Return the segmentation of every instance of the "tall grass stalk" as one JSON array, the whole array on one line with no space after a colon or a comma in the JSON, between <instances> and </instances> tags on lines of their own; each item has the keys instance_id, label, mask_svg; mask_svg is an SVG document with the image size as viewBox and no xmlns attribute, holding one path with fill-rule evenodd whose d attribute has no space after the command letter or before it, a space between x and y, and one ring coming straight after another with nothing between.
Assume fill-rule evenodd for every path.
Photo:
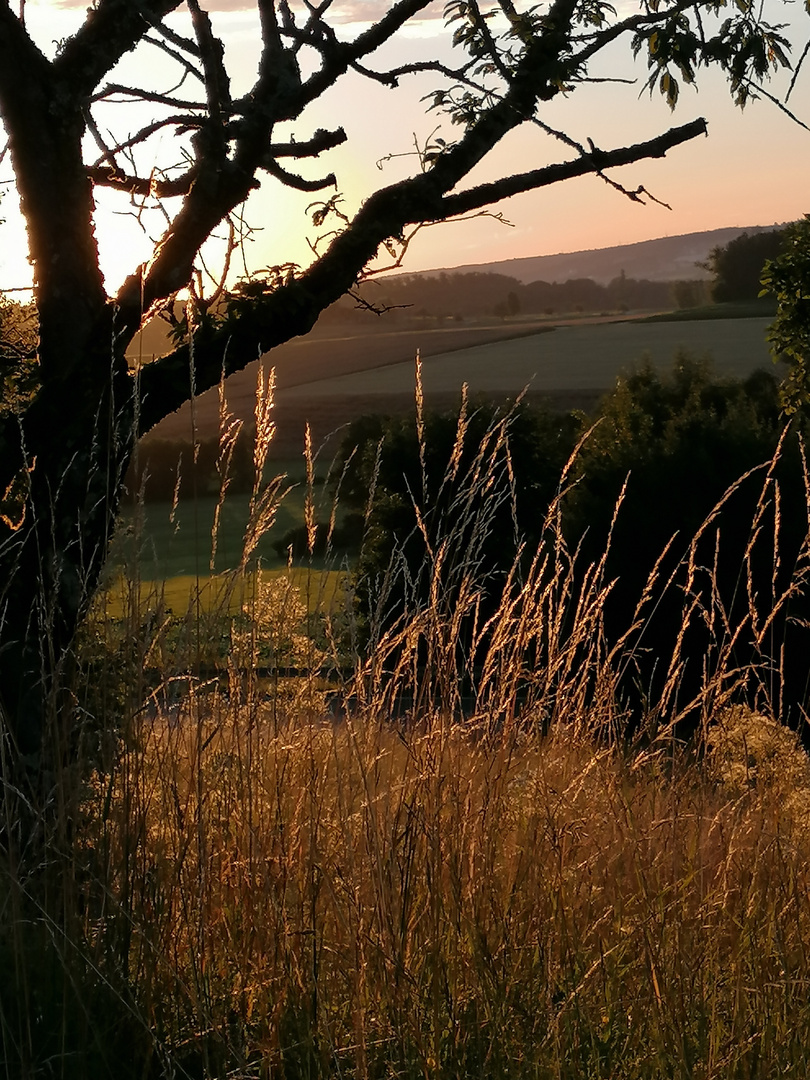
<instances>
[{"instance_id":1,"label":"tall grass stalk","mask_svg":"<svg viewBox=\"0 0 810 1080\"><path fill-rule=\"evenodd\" d=\"M616 642L606 639L607 555L587 566L562 536L561 514L570 468L548 512L542 544L499 579L487 574L479 554L496 508L513 500L508 414L495 420L465 476L459 473L467 406L447 474L448 512L439 520L414 492L415 517L426 554L416 573L397 552L378 584L363 654L336 615L313 632L312 608L288 578L270 585L248 570L256 535L271 520L284 480L263 485L273 384L260 375L255 485L241 571L227 580L242 602L236 617L230 601L205 624L197 604L171 649L160 603L146 621L137 590L114 655L137 648L132 674L85 703L85 729L95 748L59 779L59 827L34 849L11 828L0 862L0 1062L8 1076L336 1077L603 1078L805 1076L810 1052L810 768L794 737L778 724L766 656L768 629L745 582L770 504L778 515L777 481L769 468L740 579L752 598L735 626L715 587L716 571L688 549L683 628L675 643L664 692L634 740L625 738L626 706L617 689L663 587L659 563L649 579L630 627ZM714 619L718 631L695 707L702 719L696 744L681 746L672 736L690 618ZM219 673L203 676L198 661L206 637L225 624L230 643ZM762 648L762 669L736 665L732 644L751 631ZM314 551L312 446L308 447L307 528ZM155 685L144 681L147 657L168 658ZM758 684L760 712L732 702ZM806 547L789 589L805 588Z\"/></svg>"}]
</instances>

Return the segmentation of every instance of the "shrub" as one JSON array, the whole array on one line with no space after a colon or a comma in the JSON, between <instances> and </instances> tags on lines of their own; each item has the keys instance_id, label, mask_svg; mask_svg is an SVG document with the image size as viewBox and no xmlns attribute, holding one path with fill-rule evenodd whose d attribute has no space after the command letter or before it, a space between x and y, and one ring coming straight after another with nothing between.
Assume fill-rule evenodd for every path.
<instances>
[{"instance_id":1,"label":"shrub","mask_svg":"<svg viewBox=\"0 0 810 1080\"><path fill-rule=\"evenodd\" d=\"M596 428L584 444L576 465L579 481L566 505L565 528L570 544L580 543L586 561L599 559L611 539L604 572L613 585L606 607L606 630L613 640L636 619L636 607L654 570L661 591L639 626L639 646L625 674L624 693L640 702L659 698L672 673L670 660L677 645L684 659L677 695L684 710L704 685L703 658L729 649L753 703L758 694L767 710L800 725L806 696L807 604L803 594L807 567L806 491L801 420L797 417L789 434L784 433L777 380L768 372L758 372L742 382L713 380L708 362L680 356L670 376L662 379L649 364L627 375L602 404ZM702 577L705 601L695 600L696 580ZM747 627L734 639L729 627ZM767 624L769 641L760 637Z\"/></svg>"}]
</instances>

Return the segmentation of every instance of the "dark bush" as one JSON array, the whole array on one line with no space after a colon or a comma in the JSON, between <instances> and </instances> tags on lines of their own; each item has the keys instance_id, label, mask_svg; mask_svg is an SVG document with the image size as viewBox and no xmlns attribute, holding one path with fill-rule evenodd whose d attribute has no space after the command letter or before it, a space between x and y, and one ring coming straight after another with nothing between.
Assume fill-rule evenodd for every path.
<instances>
[{"instance_id":1,"label":"dark bush","mask_svg":"<svg viewBox=\"0 0 810 1080\"><path fill-rule=\"evenodd\" d=\"M576 443L580 425L579 418L521 405L500 409L482 402L460 419L458 414L426 415L421 449L416 419L364 416L351 425L343 441L335 476L341 475L339 499L347 513L334 541L344 549L361 542L356 574L360 620L368 633L370 613L375 611L379 632L397 620L404 604L410 611L428 603L435 560L441 555L445 603L451 607L462 580L471 573L485 583L495 603L521 543L529 553L538 546L548 505L558 489L560 475ZM380 596L389 595L389 606L380 617Z\"/></svg>"},{"instance_id":2,"label":"dark bush","mask_svg":"<svg viewBox=\"0 0 810 1080\"><path fill-rule=\"evenodd\" d=\"M605 574L615 583L606 610L607 634L614 640L633 623L636 607L657 562L657 582L642 618L632 662L626 668L623 690L635 703L657 701L671 676L670 659L680 649L684 662L676 678L678 707L685 710L704 680L704 671L726 650L738 684L735 693L767 711L781 712L798 725L807 692L807 632L803 622L810 614L806 599L797 593L776 614L765 637L758 639L757 630L764 625L778 597L788 591L794 574L805 575L807 516L798 419L784 438L776 377L762 370L743 382L714 380L707 363L681 356L669 377L661 378L648 364L624 379L604 401L596 428L576 463L581 480L567 502L565 520L570 543L580 543L586 561L599 559L611 539ZM717 687L718 697L731 689L728 683ZM717 517L707 520L722 501ZM700 719L690 714L687 727Z\"/></svg>"},{"instance_id":3,"label":"dark bush","mask_svg":"<svg viewBox=\"0 0 810 1080\"><path fill-rule=\"evenodd\" d=\"M668 718L679 716L684 733L702 719L688 704L699 696L704 704L739 699L800 724L807 693L808 606L803 594L807 516L798 418L785 435L775 376L762 370L743 382L713 379L708 362L680 356L666 378L647 365L624 377L602 403L595 426L579 452L561 508L564 537L583 574L605 557L603 574L612 587L605 608L605 633L612 644L627 634L618 690L630 714L639 718L658 701ZM460 427L457 415L425 416L421 451L416 421L364 416L349 429L342 446L341 502L348 511L337 546L358 550L357 595L366 642L371 645L401 618L428 608L438 564L448 618L471 573L483 584L476 618L495 610L517 557L516 589L522 570L543 542L548 507L557 493L562 470L591 420L519 407L506 416L483 404ZM719 667L729 672L704 694L708 670ZM655 580L639 612L638 607L654 573Z\"/></svg>"}]
</instances>

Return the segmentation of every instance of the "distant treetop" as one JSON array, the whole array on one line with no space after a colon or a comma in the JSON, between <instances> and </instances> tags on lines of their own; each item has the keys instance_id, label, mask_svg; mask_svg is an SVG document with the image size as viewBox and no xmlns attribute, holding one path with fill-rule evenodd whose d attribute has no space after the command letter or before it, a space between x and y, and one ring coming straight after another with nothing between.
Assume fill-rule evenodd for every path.
<instances>
[{"instance_id":1,"label":"distant treetop","mask_svg":"<svg viewBox=\"0 0 810 1080\"><path fill-rule=\"evenodd\" d=\"M782 252L787 232L787 227L750 235L746 232L722 247L714 247L705 266L713 272L712 298L718 303L755 300L762 291L761 279L764 266L767 261L775 258Z\"/></svg>"}]
</instances>

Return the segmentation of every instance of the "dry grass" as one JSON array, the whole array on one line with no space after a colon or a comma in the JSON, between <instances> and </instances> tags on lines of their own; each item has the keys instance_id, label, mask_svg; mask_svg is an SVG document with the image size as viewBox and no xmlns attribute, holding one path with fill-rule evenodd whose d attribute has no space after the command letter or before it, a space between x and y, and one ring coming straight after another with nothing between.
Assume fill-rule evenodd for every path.
<instances>
[{"instance_id":1,"label":"dry grass","mask_svg":"<svg viewBox=\"0 0 810 1080\"><path fill-rule=\"evenodd\" d=\"M620 737L625 716L615 688L634 638L604 640L605 562L585 568L561 538L558 503L551 507L542 549L503 583L501 601L488 617L474 557L494 491L509 499L508 416L494 425L468 478L447 473L459 485L448 520L426 536L425 593L411 597L397 620L370 627L375 647L346 670L351 636L337 619L312 634L308 604L290 579L255 585L236 616L229 596L221 609L231 628L227 678L194 678L209 623L200 616L151 699L135 674L109 711L79 723L96 768L66 767L53 784L59 807L35 842L19 830L0 860L0 957L5 988L0 991L0 1059L9 1077L77 1076L421 1078L743 1078L806 1075L810 1042L810 773L802 750L769 716L730 704L747 682L719 645L696 704L703 723L695 746L682 746L671 736L681 660L675 649L668 691L634 741ZM696 565L684 597L684 618L722 616ZM142 660L150 648L133 592L130 646ZM255 526L272 517L273 498L257 485ZM661 585L653 576L637 613L636 630Z\"/></svg>"},{"instance_id":2,"label":"dry grass","mask_svg":"<svg viewBox=\"0 0 810 1080\"><path fill-rule=\"evenodd\" d=\"M799 1072L810 1032L807 955L810 927L807 817L791 815L768 787L737 793L715 784L693 764L660 753L629 758L564 731L545 737L516 731L496 741L436 720L397 730L350 719L329 723L296 705L290 718L247 705L238 711L215 696L170 721L160 716L146 724L112 778L101 778L84 807L93 850L106 852L106 889L128 902L112 914L106 934L123 921L130 929L126 962L142 1011L180 1065L192 1047L214 1075L227 1064L246 1075L477 1076L619 1077L788 1075ZM137 859L126 857L137 836Z\"/></svg>"}]
</instances>

